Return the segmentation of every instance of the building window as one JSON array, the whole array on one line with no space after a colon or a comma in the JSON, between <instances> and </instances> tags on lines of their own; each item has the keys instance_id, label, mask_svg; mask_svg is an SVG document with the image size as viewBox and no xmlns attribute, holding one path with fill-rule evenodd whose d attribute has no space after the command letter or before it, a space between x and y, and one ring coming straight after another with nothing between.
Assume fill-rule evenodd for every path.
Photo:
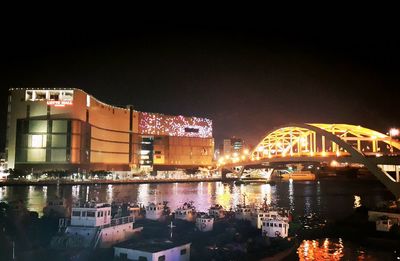
<instances>
[{"instance_id":1,"label":"building window","mask_svg":"<svg viewBox=\"0 0 400 261\"><path fill-rule=\"evenodd\" d=\"M182 249L181 249L180 253L181 255L185 255L187 252L186 248Z\"/></svg>"},{"instance_id":2,"label":"building window","mask_svg":"<svg viewBox=\"0 0 400 261\"><path fill-rule=\"evenodd\" d=\"M197 128L190 128L186 127L184 130L186 131L184 132L195 133L199 133L199 129Z\"/></svg>"}]
</instances>

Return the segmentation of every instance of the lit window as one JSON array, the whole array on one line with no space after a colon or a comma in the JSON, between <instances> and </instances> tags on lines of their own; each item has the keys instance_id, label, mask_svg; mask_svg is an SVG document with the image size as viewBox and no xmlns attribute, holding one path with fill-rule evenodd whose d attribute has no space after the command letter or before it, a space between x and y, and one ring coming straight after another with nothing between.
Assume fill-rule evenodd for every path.
<instances>
[{"instance_id":1,"label":"lit window","mask_svg":"<svg viewBox=\"0 0 400 261\"><path fill-rule=\"evenodd\" d=\"M36 148L42 147L43 143L43 136L41 135L32 135L31 138L31 147Z\"/></svg>"}]
</instances>

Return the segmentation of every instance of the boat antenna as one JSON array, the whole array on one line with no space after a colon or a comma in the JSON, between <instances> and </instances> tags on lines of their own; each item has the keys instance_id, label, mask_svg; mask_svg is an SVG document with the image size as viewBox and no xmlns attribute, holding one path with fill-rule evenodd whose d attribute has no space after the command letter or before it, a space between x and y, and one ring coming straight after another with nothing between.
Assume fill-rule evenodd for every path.
<instances>
[{"instance_id":1,"label":"boat antenna","mask_svg":"<svg viewBox=\"0 0 400 261\"><path fill-rule=\"evenodd\" d=\"M173 234L173 228L177 226L173 225L173 221L171 221L170 225L167 226L170 228L170 237L172 240Z\"/></svg>"}]
</instances>

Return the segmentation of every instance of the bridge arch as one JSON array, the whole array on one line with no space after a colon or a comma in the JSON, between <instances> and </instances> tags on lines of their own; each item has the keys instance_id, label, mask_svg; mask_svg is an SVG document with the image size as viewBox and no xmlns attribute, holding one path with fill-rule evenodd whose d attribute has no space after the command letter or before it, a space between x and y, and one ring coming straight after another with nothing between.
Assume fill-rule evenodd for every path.
<instances>
[{"instance_id":1,"label":"bridge arch","mask_svg":"<svg viewBox=\"0 0 400 261\"><path fill-rule=\"evenodd\" d=\"M362 164L381 182L395 195L396 199L400 199L400 183L394 179L377 165L376 161L371 160L361 147L361 142L370 142L372 149L371 155L379 156L382 154L377 146L378 142L385 143L391 152L395 149L400 150L400 142L386 135L376 131L359 126L344 124L340 124L297 123L283 126L277 128L268 133L251 153L252 160L260 160L275 157L293 157L307 154L311 157L316 155L325 156L328 154L339 156L346 156L350 157L352 162ZM332 142L331 151L326 150L325 145L325 141ZM317 136L321 136L321 144L323 148L317 148Z\"/></svg>"}]
</instances>

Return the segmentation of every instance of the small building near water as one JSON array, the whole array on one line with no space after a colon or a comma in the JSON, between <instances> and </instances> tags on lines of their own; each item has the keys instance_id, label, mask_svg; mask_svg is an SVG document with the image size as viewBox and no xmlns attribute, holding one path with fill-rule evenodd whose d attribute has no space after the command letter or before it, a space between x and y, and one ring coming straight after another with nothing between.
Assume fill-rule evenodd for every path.
<instances>
[{"instance_id":1,"label":"small building near water","mask_svg":"<svg viewBox=\"0 0 400 261\"><path fill-rule=\"evenodd\" d=\"M190 249L191 243L185 242L174 241L167 239L153 239L151 240L140 240L128 241L120 244L114 247L114 257L121 260L162 261L160 260L167 261L190 261Z\"/></svg>"}]
</instances>

